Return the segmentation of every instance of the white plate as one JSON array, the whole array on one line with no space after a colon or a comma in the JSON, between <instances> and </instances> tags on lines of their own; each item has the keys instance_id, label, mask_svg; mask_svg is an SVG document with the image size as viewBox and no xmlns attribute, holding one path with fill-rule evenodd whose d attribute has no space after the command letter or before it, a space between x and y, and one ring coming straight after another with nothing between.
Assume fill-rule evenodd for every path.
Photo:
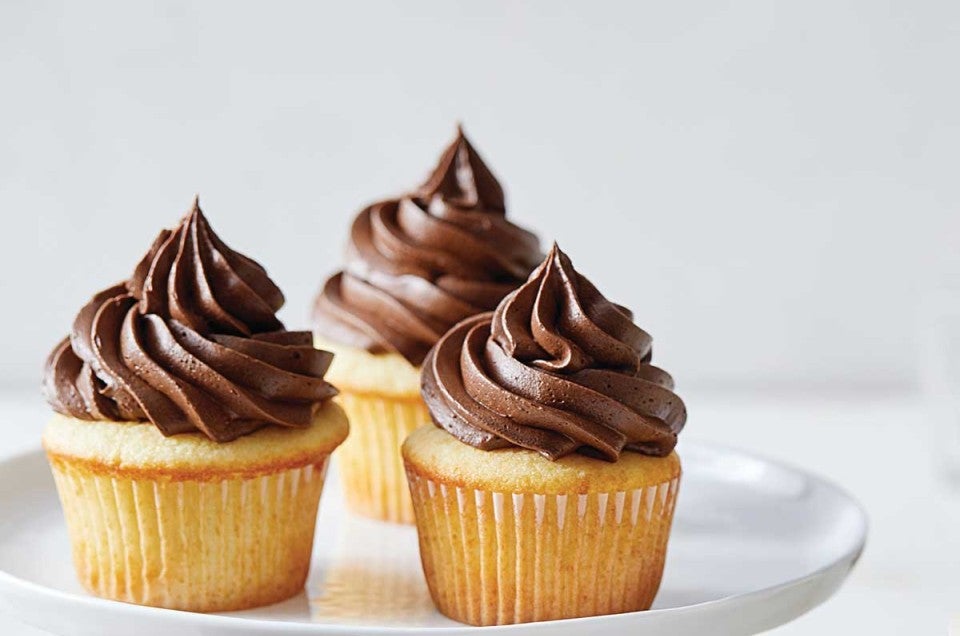
<instances>
[{"instance_id":1,"label":"white plate","mask_svg":"<svg viewBox=\"0 0 960 636\"><path fill-rule=\"evenodd\" d=\"M356 518L345 512L334 469L323 497L311 572L304 594L279 605L222 615L208 615L144 607L98 599L84 593L74 577L64 521L46 461L40 451L0 462L0 610L42 629L65 635L167 636L179 633L220 635L259 634L463 634L479 629L520 634L553 635L596 632L689 635L751 634L787 622L826 600L841 584L863 549L867 527L866 517L856 502L836 487L807 473L729 449L685 442L681 449L684 473L663 582L652 611L493 628L470 628L442 617L433 608L420 570L415 529Z\"/></svg>"}]
</instances>

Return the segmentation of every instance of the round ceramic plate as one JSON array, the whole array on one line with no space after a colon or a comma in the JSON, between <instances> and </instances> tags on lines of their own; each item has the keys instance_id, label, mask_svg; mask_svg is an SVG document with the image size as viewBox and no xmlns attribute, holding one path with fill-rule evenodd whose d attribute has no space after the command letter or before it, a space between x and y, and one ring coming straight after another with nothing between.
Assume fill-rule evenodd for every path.
<instances>
[{"instance_id":1,"label":"round ceramic plate","mask_svg":"<svg viewBox=\"0 0 960 636\"><path fill-rule=\"evenodd\" d=\"M335 470L331 471L322 501L310 577L304 593L287 602L244 612L210 615L151 608L97 599L84 593L73 575L66 530L51 475L40 450L0 463L0 609L31 625L62 635L167 636L178 633L221 635L254 634L462 634L478 630L545 635L636 632L651 635L750 634L787 622L823 602L838 588L863 550L867 521L859 505L837 487L806 473L737 451L685 442L680 449L684 471L662 587L651 611L502 627L476 628L458 624L436 613L421 573L415 529L353 517L344 510Z\"/></svg>"}]
</instances>

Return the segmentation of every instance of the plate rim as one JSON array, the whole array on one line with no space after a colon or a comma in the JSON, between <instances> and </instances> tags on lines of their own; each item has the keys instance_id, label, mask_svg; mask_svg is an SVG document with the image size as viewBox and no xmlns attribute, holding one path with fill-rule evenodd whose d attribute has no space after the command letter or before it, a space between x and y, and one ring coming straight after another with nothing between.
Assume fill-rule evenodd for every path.
<instances>
[{"instance_id":1,"label":"plate rim","mask_svg":"<svg viewBox=\"0 0 960 636\"><path fill-rule=\"evenodd\" d=\"M684 606L519 624L477 627L464 624L460 625L429 627L403 626L379 626L273 620L211 613L202 613L140 605L59 590L18 577L0 568L0 598L18 592L37 596L49 601L96 609L100 607L125 614L132 618L144 618L144 613L171 626L186 622L198 628L227 628L234 626L246 631L258 630L263 633L305 634L388 634L405 635L427 633L439 636L471 633L479 630L521 633L543 628L543 626L580 628L601 627L612 619L627 622L639 615L650 616L704 611L747 603L757 598L780 594L827 576L837 570L843 570L839 581L828 594L819 596L805 608L779 620L772 617L768 628L793 620L827 600L842 584L863 553L869 533L869 517L862 503L846 489L833 481L792 463L769 458L759 453L712 441L684 440L683 445L717 453L736 455L793 472L841 496L854 509L860 530L859 535L853 545L836 558L805 575L767 587ZM35 447L0 459L0 469L12 464L46 461L44 449ZM19 613L10 611L9 615L29 624L34 624Z\"/></svg>"}]
</instances>

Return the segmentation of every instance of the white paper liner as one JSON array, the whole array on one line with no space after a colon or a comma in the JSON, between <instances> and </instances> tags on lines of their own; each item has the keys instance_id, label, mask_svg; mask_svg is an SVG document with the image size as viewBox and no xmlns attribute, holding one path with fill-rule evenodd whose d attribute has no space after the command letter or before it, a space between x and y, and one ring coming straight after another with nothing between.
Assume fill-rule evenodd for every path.
<instances>
[{"instance_id":1,"label":"white paper liner","mask_svg":"<svg viewBox=\"0 0 960 636\"><path fill-rule=\"evenodd\" d=\"M252 478L217 481L180 481L131 479L105 474L95 474L62 461L54 464L53 472L68 526L78 578L88 591L102 597L140 604L196 611L224 611L277 602L301 590L309 567L316 513L328 462L327 457L319 463Z\"/></svg>"},{"instance_id":2,"label":"white paper liner","mask_svg":"<svg viewBox=\"0 0 960 636\"><path fill-rule=\"evenodd\" d=\"M439 483L408 469L407 474L417 516L422 561L433 600L443 614L460 621L478 625L505 624L642 610L651 606L661 578L668 537L679 486L679 477L647 487L624 491L560 495L490 492Z\"/></svg>"}]
</instances>

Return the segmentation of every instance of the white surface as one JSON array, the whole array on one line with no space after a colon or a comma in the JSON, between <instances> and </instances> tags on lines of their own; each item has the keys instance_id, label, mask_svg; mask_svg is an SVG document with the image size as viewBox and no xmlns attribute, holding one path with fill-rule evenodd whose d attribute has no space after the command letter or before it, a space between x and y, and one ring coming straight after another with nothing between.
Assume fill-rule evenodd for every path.
<instances>
[{"instance_id":1,"label":"white surface","mask_svg":"<svg viewBox=\"0 0 960 636\"><path fill-rule=\"evenodd\" d=\"M906 633L943 634L951 617L960 618L960 550L955 533L960 524L960 493L936 478L932 460L937 444L922 404L911 395L802 395L720 396L708 394L686 394L692 417L684 438L714 441L753 450L803 467L839 483L864 504L870 518L870 537L864 554L848 582L833 599L794 622L770 632L776 636L801 636L840 633L868 633L874 636L895 636ZM2 451L5 455L35 447L47 413L37 397L25 398L7 395L0 398L0 422L3 426ZM37 636L41 632L17 626L0 615L0 635Z\"/></svg>"},{"instance_id":2,"label":"white surface","mask_svg":"<svg viewBox=\"0 0 960 636\"><path fill-rule=\"evenodd\" d=\"M960 52L960 3L945 0L891 3L866 0L635 2L364 2L317 3L8 1L0 3L0 203L4 224L0 262L4 297L18 309L0 314L1 381L35 382L40 362L92 293L128 274L160 228L177 220L196 191L227 242L263 262L290 299L284 315L290 325L305 325L310 298L339 261L349 220L364 202L417 183L461 119L507 188L515 219L555 239L609 296L637 310L638 322L655 336L658 360L684 385L909 385L915 381L913 312L925 275L938 273L959 239L960 87L952 78Z\"/></svg>"},{"instance_id":3,"label":"white surface","mask_svg":"<svg viewBox=\"0 0 960 636\"><path fill-rule=\"evenodd\" d=\"M713 634L747 634L788 621L823 601L837 589L862 551L867 522L859 506L844 493L814 477L730 450L687 442L681 450L684 461L683 486L671 538L664 579L652 611L509 628L513 634L572 634L597 631L619 633L626 630L677 636L699 635L707 624ZM367 634L414 633L425 627L438 634L471 633L471 629L442 617L432 607L420 569L414 528L352 518L345 512L337 483L324 496L311 574L305 594L279 605L235 613L230 617L175 612L102 601L85 595L76 581L70 560L66 531L45 457L38 451L0 464L0 608L34 624L68 636L126 636L134 620L142 636L165 635L173 631L203 630L204 634L271 633L341 633L345 630Z\"/></svg>"}]
</instances>

